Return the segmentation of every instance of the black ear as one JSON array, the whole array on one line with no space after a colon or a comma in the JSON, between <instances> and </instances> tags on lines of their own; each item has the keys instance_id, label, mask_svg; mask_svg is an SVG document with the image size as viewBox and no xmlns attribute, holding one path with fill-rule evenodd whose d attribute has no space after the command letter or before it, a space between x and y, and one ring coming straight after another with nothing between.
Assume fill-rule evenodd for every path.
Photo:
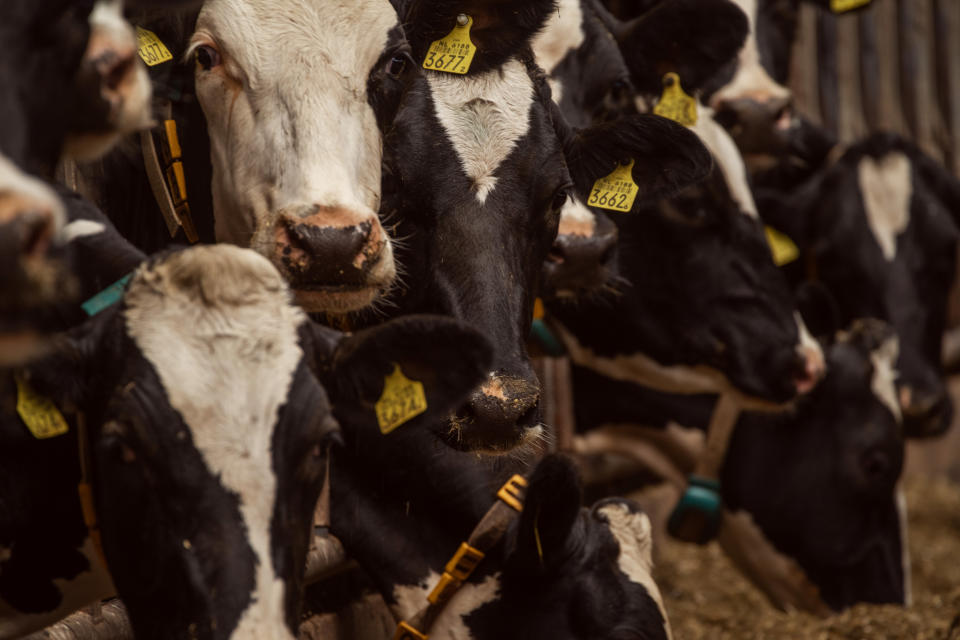
<instances>
[{"instance_id":1,"label":"black ear","mask_svg":"<svg viewBox=\"0 0 960 640\"><path fill-rule=\"evenodd\" d=\"M585 202L589 202L591 191L596 180L608 175L619 165L634 160L632 174L639 191L633 210L649 200L674 194L683 188L704 179L709 173L713 163L712 156L696 135L685 127L671 120L656 115L642 114L625 117L613 122L598 124L576 133L565 149L569 169L579 195Z\"/></svg>"},{"instance_id":2,"label":"black ear","mask_svg":"<svg viewBox=\"0 0 960 640\"><path fill-rule=\"evenodd\" d=\"M315 334L315 344L320 352L317 365L322 382L331 398L336 416L345 427L359 423L366 424L377 420L376 404L384 395L387 377L398 367L404 377L422 385L427 410L403 422L405 427L425 426L443 419L464 402L472 390L483 381L492 364L492 346L480 333L454 320L438 316L412 315L393 320L377 327L342 336L333 347L332 354L326 356L321 352L330 350L337 333L330 330L321 330Z\"/></svg>"},{"instance_id":3,"label":"black ear","mask_svg":"<svg viewBox=\"0 0 960 640\"><path fill-rule=\"evenodd\" d=\"M578 474L571 460L561 454L553 454L544 458L538 465L530 479L524 507L519 524L515 550L510 559L510 569L529 574L554 568L568 557L580 511L582 494Z\"/></svg>"},{"instance_id":4,"label":"black ear","mask_svg":"<svg viewBox=\"0 0 960 640\"><path fill-rule=\"evenodd\" d=\"M677 72L684 89L689 93L701 87L737 55L749 32L749 23L745 14L729 0L673 0L660 4L642 16L620 26L615 34L637 90L646 95L659 94L662 90L662 76L668 72Z\"/></svg>"},{"instance_id":5,"label":"black ear","mask_svg":"<svg viewBox=\"0 0 960 640\"><path fill-rule=\"evenodd\" d=\"M525 0L521 2L514 0L414 0L403 7L395 3L416 61L422 64L431 43L444 37L453 30L458 14L464 14L474 19L470 32L471 41L478 48L470 68L470 74L501 66L509 57L519 53L527 48L531 39L543 26L549 14L555 7L555 0Z\"/></svg>"},{"instance_id":6,"label":"black ear","mask_svg":"<svg viewBox=\"0 0 960 640\"><path fill-rule=\"evenodd\" d=\"M797 307L804 322L813 336L829 340L841 327L841 316L837 302L828 289L818 282L804 282L797 291Z\"/></svg>"}]
</instances>

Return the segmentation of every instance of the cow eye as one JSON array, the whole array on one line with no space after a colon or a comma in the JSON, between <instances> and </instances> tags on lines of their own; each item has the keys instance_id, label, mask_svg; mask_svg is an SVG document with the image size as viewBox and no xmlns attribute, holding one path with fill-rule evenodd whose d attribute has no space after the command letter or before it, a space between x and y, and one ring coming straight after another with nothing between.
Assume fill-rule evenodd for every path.
<instances>
[{"instance_id":1,"label":"cow eye","mask_svg":"<svg viewBox=\"0 0 960 640\"><path fill-rule=\"evenodd\" d=\"M196 49L195 54L197 64L205 71L208 71L221 64L221 60L220 53L213 47L209 45L201 45Z\"/></svg>"},{"instance_id":2,"label":"cow eye","mask_svg":"<svg viewBox=\"0 0 960 640\"><path fill-rule=\"evenodd\" d=\"M568 188L561 188L554 194L551 206L553 211L559 211L566 204L569 197L569 193Z\"/></svg>"},{"instance_id":3,"label":"cow eye","mask_svg":"<svg viewBox=\"0 0 960 640\"><path fill-rule=\"evenodd\" d=\"M393 56L388 62L386 66L386 73L395 78L400 76L406 69L410 59L408 54L404 53L400 53Z\"/></svg>"}]
</instances>

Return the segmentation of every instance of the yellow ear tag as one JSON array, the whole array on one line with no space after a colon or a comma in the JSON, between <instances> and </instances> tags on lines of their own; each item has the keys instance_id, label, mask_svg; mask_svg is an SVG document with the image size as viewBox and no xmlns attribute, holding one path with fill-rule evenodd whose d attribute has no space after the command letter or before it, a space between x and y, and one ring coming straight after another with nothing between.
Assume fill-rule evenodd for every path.
<instances>
[{"instance_id":1,"label":"yellow ear tag","mask_svg":"<svg viewBox=\"0 0 960 640\"><path fill-rule=\"evenodd\" d=\"M460 13L457 17L457 24L448 35L441 39L433 42L429 48L422 66L426 69L463 75L468 72L477 49L470 39L470 29L473 23L472 17Z\"/></svg>"},{"instance_id":2,"label":"yellow ear tag","mask_svg":"<svg viewBox=\"0 0 960 640\"><path fill-rule=\"evenodd\" d=\"M769 226L765 226L765 232L767 241L770 247L775 265L779 267L795 261L799 258L800 253L798 248L794 242L787 236L781 232Z\"/></svg>"},{"instance_id":3,"label":"yellow ear tag","mask_svg":"<svg viewBox=\"0 0 960 640\"><path fill-rule=\"evenodd\" d=\"M38 439L46 439L65 434L69 429L66 420L52 401L36 393L20 376L16 376L17 396L16 410L20 417L34 437Z\"/></svg>"},{"instance_id":4,"label":"yellow ear tag","mask_svg":"<svg viewBox=\"0 0 960 640\"><path fill-rule=\"evenodd\" d=\"M676 73L671 72L664 75L663 80L664 90L660 99L654 109L655 114L671 119L685 126L694 126L697 121L697 104L695 99L683 91L679 77Z\"/></svg>"},{"instance_id":5,"label":"yellow ear tag","mask_svg":"<svg viewBox=\"0 0 960 640\"><path fill-rule=\"evenodd\" d=\"M628 165L621 165L610 174L597 180L593 186L590 197L587 202L588 205L621 212L629 212L632 208L639 190L638 185L633 181L632 170L635 162L632 158Z\"/></svg>"},{"instance_id":6,"label":"yellow ear tag","mask_svg":"<svg viewBox=\"0 0 960 640\"><path fill-rule=\"evenodd\" d=\"M842 13L853 10L862 6L869 4L872 0L831 0L830 5L832 13Z\"/></svg>"},{"instance_id":7,"label":"yellow ear tag","mask_svg":"<svg viewBox=\"0 0 960 640\"><path fill-rule=\"evenodd\" d=\"M394 371L384 379L384 388L381 396L374 406L380 430L385 436L403 424L427 410L427 403L422 382L409 379L402 372L398 364L394 364Z\"/></svg>"},{"instance_id":8,"label":"yellow ear tag","mask_svg":"<svg viewBox=\"0 0 960 640\"><path fill-rule=\"evenodd\" d=\"M154 66L173 59L172 54L162 42L156 34L151 31L142 28L138 26L136 30L138 45L138 54L147 66Z\"/></svg>"}]
</instances>

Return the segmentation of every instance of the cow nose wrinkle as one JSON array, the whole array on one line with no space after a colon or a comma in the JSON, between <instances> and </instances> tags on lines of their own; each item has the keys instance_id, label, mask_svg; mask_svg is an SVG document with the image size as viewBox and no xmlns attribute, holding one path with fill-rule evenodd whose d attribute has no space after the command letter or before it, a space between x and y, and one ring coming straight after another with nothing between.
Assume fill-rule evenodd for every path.
<instances>
[{"instance_id":1,"label":"cow nose wrinkle","mask_svg":"<svg viewBox=\"0 0 960 640\"><path fill-rule=\"evenodd\" d=\"M521 378L493 376L480 388L471 395L467 403L457 414L457 418L465 423L469 429L475 430L476 438L496 443L511 442L516 441L525 430L535 427L539 421L539 392L536 385Z\"/></svg>"}]
</instances>

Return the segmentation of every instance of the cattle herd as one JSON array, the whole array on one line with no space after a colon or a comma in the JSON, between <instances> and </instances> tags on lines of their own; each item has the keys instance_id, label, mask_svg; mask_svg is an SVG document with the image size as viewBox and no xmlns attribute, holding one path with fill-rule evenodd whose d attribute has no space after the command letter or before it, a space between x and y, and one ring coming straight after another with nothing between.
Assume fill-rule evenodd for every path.
<instances>
[{"instance_id":1,"label":"cattle herd","mask_svg":"<svg viewBox=\"0 0 960 640\"><path fill-rule=\"evenodd\" d=\"M715 539L775 606L827 613L861 602L910 604L909 563L901 477L905 439L941 435L953 417L939 358L960 230L960 182L909 141L884 133L844 146L795 110L786 82L799 0L127 0L1 0L0 22L0 639L29 635L92 603L119 596L135 639L295 638L306 600L316 615L332 615L347 602L376 603L337 638L670 639L669 619L652 573L653 538L664 532L699 543ZM559 433L545 418L551 398L535 372L545 361L567 362L576 435ZM306 560L339 549L351 560L334 589L317 584ZM660 484L672 492L669 522L653 519L625 494ZM868 2L805 0L825 12L868 11Z\"/></svg>"}]
</instances>

